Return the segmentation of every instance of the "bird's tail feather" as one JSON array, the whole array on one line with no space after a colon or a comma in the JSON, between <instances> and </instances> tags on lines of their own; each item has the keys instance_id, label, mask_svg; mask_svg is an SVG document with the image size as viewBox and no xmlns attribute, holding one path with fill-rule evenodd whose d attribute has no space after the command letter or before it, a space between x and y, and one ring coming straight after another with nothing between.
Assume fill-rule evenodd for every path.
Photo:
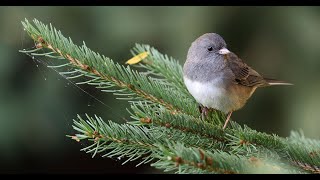
<instances>
[{"instance_id":1,"label":"bird's tail feather","mask_svg":"<svg viewBox=\"0 0 320 180\"><path fill-rule=\"evenodd\" d=\"M274 85L292 85L294 84L283 81L274 79L267 78L264 78L264 79L267 83L267 84L271 86Z\"/></svg>"}]
</instances>

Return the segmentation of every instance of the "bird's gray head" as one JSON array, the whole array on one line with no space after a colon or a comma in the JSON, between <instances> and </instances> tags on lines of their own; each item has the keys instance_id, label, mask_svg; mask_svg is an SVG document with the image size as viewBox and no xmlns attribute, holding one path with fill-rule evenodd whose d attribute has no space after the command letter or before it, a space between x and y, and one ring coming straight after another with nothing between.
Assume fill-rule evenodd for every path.
<instances>
[{"instance_id":1,"label":"bird's gray head","mask_svg":"<svg viewBox=\"0 0 320 180\"><path fill-rule=\"evenodd\" d=\"M187 59L184 65L183 69L184 75L190 79L196 79L199 81L204 81L215 78L211 76L216 76L214 72L218 72L225 68L226 64L224 61L225 57L224 56L230 52L226 47L226 43L223 38L219 35L215 33L206 33L195 40L191 45L188 52Z\"/></svg>"},{"instance_id":2,"label":"bird's gray head","mask_svg":"<svg viewBox=\"0 0 320 180\"><path fill-rule=\"evenodd\" d=\"M206 33L198 38L194 41L189 49L188 54L188 59L192 59L195 61L213 57L222 56L231 52L226 48L226 43L222 37L218 34L214 33Z\"/></svg>"}]
</instances>

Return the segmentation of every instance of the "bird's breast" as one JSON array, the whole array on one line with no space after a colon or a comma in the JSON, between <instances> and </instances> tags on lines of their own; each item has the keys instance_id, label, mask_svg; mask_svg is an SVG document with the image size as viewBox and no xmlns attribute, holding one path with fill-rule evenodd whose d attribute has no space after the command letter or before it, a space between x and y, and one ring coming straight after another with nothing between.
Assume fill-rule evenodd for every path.
<instances>
[{"instance_id":1,"label":"bird's breast","mask_svg":"<svg viewBox=\"0 0 320 180\"><path fill-rule=\"evenodd\" d=\"M216 109L226 113L239 109L244 105L247 100L251 95L251 93L249 96L245 94L239 94L240 90L235 88L239 88L242 90L246 91L246 89L241 89L242 87L237 85L231 87L222 79L216 78L211 81L207 82L201 82L184 77L184 81L187 88L190 93L195 99L200 104L207 107Z\"/></svg>"}]
</instances>

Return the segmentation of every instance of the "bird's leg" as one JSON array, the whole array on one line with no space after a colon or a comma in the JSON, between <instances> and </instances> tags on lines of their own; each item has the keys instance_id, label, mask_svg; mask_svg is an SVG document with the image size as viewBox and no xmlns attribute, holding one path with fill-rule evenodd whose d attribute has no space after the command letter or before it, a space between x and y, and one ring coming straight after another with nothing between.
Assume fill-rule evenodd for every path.
<instances>
[{"instance_id":1,"label":"bird's leg","mask_svg":"<svg viewBox=\"0 0 320 180\"><path fill-rule=\"evenodd\" d=\"M233 111L231 111L228 115L224 125L223 128L224 129L225 129L229 121Z\"/></svg>"},{"instance_id":2,"label":"bird's leg","mask_svg":"<svg viewBox=\"0 0 320 180\"><path fill-rule=\"evenodd\" d=\"M198 107L199 108L199 112L202 113L202 105L200 103Z\"/></svg>"},{"instance_id":3,"label":"bird's leg","mask_svg":"<svg viewBox=\"0 0 320 180\"><path fill-rule=\"evenodd\" d=\"M202 110L202 114L201 112L202 116L202 119L205 120L205 119L208 115L209 109L207 107L203 107Z\"/></svg>"},{"instance_id":4,"label":"bird's leg","mask_svg":"<svg viewBox=\"0 0 320 180\"><path fill-rule=\"evenodd\" d=\"M201 105L199 105L199 112L200 110L202 120L205 120L206 116L207 117L209 110L208 108Z\"/></svg>"}]
</instances>

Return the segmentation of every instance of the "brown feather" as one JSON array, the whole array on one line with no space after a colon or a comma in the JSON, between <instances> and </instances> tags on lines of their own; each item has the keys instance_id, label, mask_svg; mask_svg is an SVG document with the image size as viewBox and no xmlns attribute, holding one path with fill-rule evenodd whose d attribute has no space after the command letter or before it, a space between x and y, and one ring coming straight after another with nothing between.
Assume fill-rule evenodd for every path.
<instances>
[{"instance_id":1,"label":"brown feather","mask_svg":"<svg viewBox=\"0 0 320 180\"><path fill-rule=\"evenodd\" d=\"M274 79L267 78L264 78L265 80L268 84L268 85L272 86L273 85L292 85L294 84L283 81Z\"/></svg>"},{"instance_id":2,"label":"brown feather","mask_svg":"<svg viewBox=\"0 0 320 180\"><path fill-rule=\"evenodd\" d=\"M257 72L249 66L242 61L242 59L238 58L235 54L231 52L226 56L225 57L229 67L233 73L235 77L235 81L236 83L244 86L253 87L262 87L276 85L293 85L293 84L278 80L274 79L266 78L263 77Z\"/></svg>"},{"instance_id":3,"label":"brown feather","mask_svg":"<svg viewBox=\"0 0 320 180\"><path fill-rule=\"evenodd\" d=\"M227 55L226 59L229 67L233 73L235 77L235 82L242 85L252 87L264 86L268 85L267 81L257 72L249 66L246 64L239 58L232 52Z\"/></svg>"}]
</instances>

